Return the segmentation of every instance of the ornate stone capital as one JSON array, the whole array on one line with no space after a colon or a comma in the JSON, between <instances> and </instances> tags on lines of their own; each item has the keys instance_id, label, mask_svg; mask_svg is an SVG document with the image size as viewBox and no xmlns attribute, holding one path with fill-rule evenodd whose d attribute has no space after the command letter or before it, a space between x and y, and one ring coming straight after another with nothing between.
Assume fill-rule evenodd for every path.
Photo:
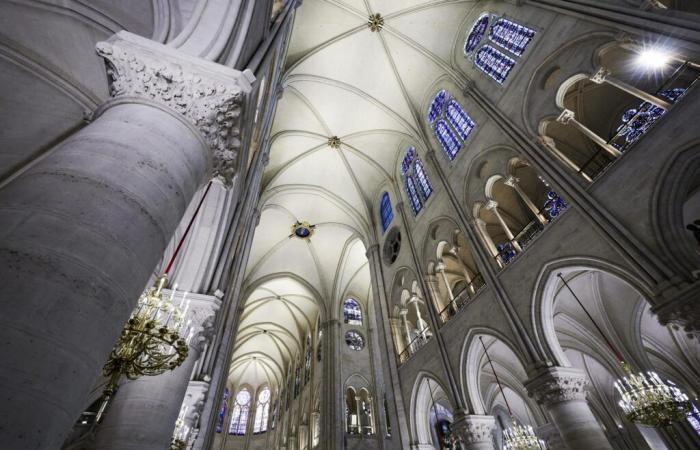
<instances>
[{"instance_id":1,"label":"ornate stone capital","mask_svg":"<svg viewBox=\"0 0 700 450\"><path fill-rule=\"evenodd\" d=\"M605 82L607 78L611 73L608 69L602 67L600 68L599 68L597 72L590 77L591 81L597 84L601 84Z\"/></svg>"},{"instance_id":2,"label":"ornate stone capital","mask_svg":"<svg viewBox=\"0 0 700 450\"><path fill-rule=\"evenodd\" d=\"M575 114L572 110L564 109L557 118L556 121L563 124L568 124L571 120L575 120Z\"/></svg>"},{"instance_id":3,"label":"ornate stone capital","mask_svg":"<svg viewBox=\"0 0 700 450\"><path fill-rule=\"evenodd\" d=\"M652 308L652 312L657 315L659 322L664 326L669 325L675 329L681 329L691 338L700 338L700 310L697 306L697 300L700 293L700 281L695 282L680 289L663 294L664 300Z\"/></svg>"},{"instance_id":4,"label":"ornate stone capital","mask_svg":"<svg viewBox=\"0 0 700 450\"><path fill-rule=\"evenodd\" d=\"M574 401L578 400L585 401L586 393L586 387L589 381L585 374L580 370L572 368L557 367L553 367L544 370L530 380L526 382L525 386L530 396L535 398L537 402L546 406L565 401Z\"/></svg>"},{"instance_id":5,"label":"ornate stone capital","mask_svg":"<svg viewBox=\"0 0 700 450\"><path fill-rule=\"evenodd\" d=\"M229 185L237 170L238 154L240 146L240 123L246 95L251 91L251 83L256 79L249 71L243 73L221 65L183 54L174 49L121 30L107 41L99 42L96 47L97 53L106 60L111 93L112 97L131 96L157 102L181 114L197 128L211 148L213 160L213 175L220 177Z\"/></svg>"},{"instance_id":6,"label":"ornate stone capital","mask_svg":"<svg viewBox=\"0 0 700 450\"><path fill-rule=\"evenodd\" d=\"M210 340L213 334L215 321L217 312L220 308L222 300L216 296L187 293L186 298L189 303L189 308L185 320L190 322L192 334L190 345L197 348L201 351L206 343ZM173 297L174 302L179 304L185 294L183 291L176 291ZM171 296L171 291L167 290L163 290L163 296Z\"/></svg>"},{"instance_id":7,"label":"ornate stone capital","mask_svg":"<svg viewBox=\"0 0 700 450\"><path fill-rule=\"evenodd\" d=\"M470 445L482 443L492 442L492 434L496 427L494 416L476 415L468 415L458 412L455 416L455 420L453 424L453 429L457 434L468 449Z\"/></svg>"},{"instance_id":8,"label":"ornate stone capital","mask_svg":"<svg viewBox=\"0 0 700 450\"><path fill-rule=\"evenodd\" d=\"M496 201L492 200L489 200L485 203L484 207L489 210L496 210L498 206L498 204Z\"/></svg>"},{"instance_id":9,"label":"ornate stone capital","mask_svg":"<svg viewBox=\"0 0 700 450\"><path fill-rule=\"evenodd\" d=\"M505 186L514 187L519 183L520 179L512 175L509 175L504 181Z\"/></svg>"}]
</instances>

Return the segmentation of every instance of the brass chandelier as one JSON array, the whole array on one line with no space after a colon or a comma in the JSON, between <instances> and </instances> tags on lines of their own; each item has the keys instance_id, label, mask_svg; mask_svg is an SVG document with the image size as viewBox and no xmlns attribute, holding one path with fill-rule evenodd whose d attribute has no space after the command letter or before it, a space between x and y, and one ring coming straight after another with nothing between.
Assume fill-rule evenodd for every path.
<instances>
[{"instance_id":1,"label":"brass chandelier","mask_svg":"<svg viewBox=\"0 0 700 450\"><path fill-rule=\"evenodd\" d=\"M481 336L478 337L483 348L489 364L507 408L512 422L511 426L503 431L504 444L504 448L508 450L546 450L546 446L536 435L532 427L519 424L513 414L499 379L489 355L486 347Z\"/></svg>"},{"instance_id":2,"label":"brass chandelier","mask_svg":"<svg viewBox=\"0 0 700 450\"><path fill-rule=\"evenodd\" d=\"M631 422L647 426L661 428L670 426L674 423L682 421L688 417L692 411L692 404L688 396L681 391L676 385L669 381L664 382L655 371L633 373L629 365L625 362L620 353L608 339L563 277L560 272L558 276L593 324L617 359L626 375L613 383L621 397L619 404L626 418Z\"/></svg>"},{"instance_id":3,"label":"brass chandelier","mask_svg":"<svg viewBox=\"0 0 700 450\"><path fill-rule=\"evenodd\" d=\"M103 375L109 379L103 391L102 401L95 420L100 422L109 402L116 392L122 377L132 380L145 376L155 376L176 368L184 362L188 355L189 340L193 337L189 321L185 321L190 302L185 302L186 292L182 297L178 305L173 301L176 290L176 285L168 298L163 295L163 289L167 286L169 273L178 254L211 187L210 181L163 274L157 278L153 286L147 289L138 300L137 306L126 323L103 369Z\"/></svg>"},{"instance_id":4,"label":"brass chandelier","mask_svg":"<svg viewBox=\"0 0 700 450\"><path fill-rule=\"evenodd\" d=\"M181 410L175 423L175 428L168 450L186 450L187 444L190 428L185 425L184 421L187 411L188 407L184 405Z\"/></svg>"}]
</instances>

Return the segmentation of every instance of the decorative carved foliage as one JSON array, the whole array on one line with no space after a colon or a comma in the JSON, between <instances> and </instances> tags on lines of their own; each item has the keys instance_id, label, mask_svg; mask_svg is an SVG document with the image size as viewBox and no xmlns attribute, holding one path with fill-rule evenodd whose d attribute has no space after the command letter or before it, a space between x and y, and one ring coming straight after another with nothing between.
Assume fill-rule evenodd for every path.
<instances>
[{"instance_id":1,"label":"decorative carved foliage","mask_svg":"<svg viewBox=\"0 0 700 450\"><path fill-rule=\"evenodd\" d=\"M526 384L529 394L535 398L537 402L546 405L554 404L559 402L579 400L585 400L586 394L586 387L589 382L584 373L576 369L564 368L551 368L531 380Z\"/></svg>"},{"instance_id":2,"label":"decorative carved foliage","mask_svg":"<svg viewBox=\"0 0 700 450\"><path fill-rule=\"evenodd\" d=\"M96 44L97 53L106 60L112 97L134 96L161 103L186 117L201 133L211 149L213 158L213 174L220 177L229 185L237 170L237 162L240 145L240 121L245 94L250 90L249 82L242 73L208 62L177 54L171 49L160 49L158 44L143 41L123 31L107 41Z\"/></svg>"}]
</instances>

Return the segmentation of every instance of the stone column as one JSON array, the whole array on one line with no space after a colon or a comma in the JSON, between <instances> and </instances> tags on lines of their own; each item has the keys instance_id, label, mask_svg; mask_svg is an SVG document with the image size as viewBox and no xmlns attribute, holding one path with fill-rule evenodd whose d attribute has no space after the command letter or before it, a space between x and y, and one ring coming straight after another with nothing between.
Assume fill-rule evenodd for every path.
<instances>
[{"instance_id":1,"label":"stone column","mask_svg":"<svg viewBox=\"0 0 700 450\"><path fill-rule=\"evenodd\" d=\"M462 259L459 254L459 246L453 246L450 250L450 252L455 258L459 264L464 276L467 283L467 288L472 295L475 293L475 289L472 283L474 276L470 269L469 269L467 265Z\"/></svg>"},{"instance_id":2,"label":"stone column","mask_svg":"<svg viewBox=\"0 0 700 450\"><path fill-rule=\"evenodd\" d=\"M645 102L647 102L659 107L667 111L672 105L667 101L639 89L611 76L611 72L607 69L602 67L589 79L594 83L599 84L607 83L623 91L628 93Z\"/></svg>"},{"instance_id":3,"label":"stone column","mask_svg":"<svg viewBox=\"0 0 700 450\"><path fill-rule=\"evenodd\" d=\"M453 431L460 439L466 450L494 450L492 434L496 428L494 416L478 415L468 415L462 412L458 412L452 425Z\"/></svg>"},{"instance_id":4,"label":"stone column","mask_svg":"<svg viewBox=\"0 0 700 450\"><path fill-rule=\"evenodd\" d=\"M187 58L176 59L176 51L121 31L108 42L98 44L100 54L109 61L113 97L93 114L92 123L54 147L45 157L0 190L0 299L1 350L0 375L0 424L0 441L5 448L58 449L85 405L91 387L196 190L213 174L229 177L235 173L236 129L245 94L250 91L250 80L232 69Z\"/></svg>"},{"instance_id":5,"label":"stone column","mask_svg":"<svg viewBox=\"0 0 700 450\"><path fill-rule=\"evenodd\" d=\"M579 122L575 119L575 113L569 109L564 109L556 120L563 124L572 126L578 130L612 156L616 158L623 154L617 149L584 125Z\"/></svg>"},{"instance_id":6,"label":"stone column","mask_svg":"<svg viewBox=\"0 0 700 450\"><path fill-rule=\"evenodd\" d=\"M574 368L552 367L544 370L525 383L527 390L548 412L562 439L569 450L613 450L611 446L586 401L586 387L589 381L583 372Z\"/></svg>"},{"instance_id":7,"label":"stone column","mask_svg":"<svg viewBox=\"0 0 700 450\"><path fill-rule=\"evenodd\" d=\"M534 203L518 184L520 180L513 176L508 176L504 182L505 185L510 187L514 189L517 194L535 216L538 221L543 225L547 224L547 220Z\"/></svg>"},{"instance_id":8,"label":"stone column","mask_svg":"<svg viewBox=\"0 0 700 450\"><path fill-rule=\"evenodd\" d=\"M452 290L445 272L445 265L441 260L436 266L435 270L441 274L442 279L445 284L448 295L449 301L450 304L454 304L455 299Z\"/></svg>"},{"instance_id":9,"label":"stone column","mask_svg":"<svg viewBox=\"0 0 700 450\"><path fill-rule=\"evenodd\" d=\"M408 309L402 308L399 313L404 330L403 330L406 336L406 344L404 350L408 349L410 354L412 354L414 349L410 348L412 344L412 339L410 329L407 318Z\"/></svg>"},{"instance_id":10,"label":"stone column","mask_svg":"<svg viewBox=\"0 0 700 450\"><path fill-rule=\"evenodd\" d=\"M475 218L474 221L475 228L477 231L482 241L493 257L496 261L499 267L503 268L503 264L500 258L499 253L491 237L485 229L486 224L483 220L479 218Z\"/></svg>"},{"instance_id":11,"label":"stone column","mask_svg":"<svg viewBox=\"0 0 700 450\"><path fill-rule=\"evenodd\" d=\"M513 247L516 251L521 252L522 250L519 244L515 239L515 237L505 221L501 215L498 209L498 204L495 200L490 200L485 204L486 209L492 211L510 242Z\"/></svg>"},{"instance_id":12,"label":"stone column","mask_svg":"<svg viewBox=\"0 0 700 450\"><path fill-rule=\"evenodd\" d=\"M425 322L423 320L421 315L419 303L420 303L420 298L415 294L411 296L409 301L409 305L413 305L415 309L417 320L417 328L421 335L423 335L426 328Z\"/></svg>"},{"instance_id":13,"label":"stone column","mask_svg":"<svg viewBox=\"0 0 700 450\"><path fill-rule=\"evenodd\" d=\"M194 366L211 333L215 314L220 306L220 300L214 296L188 295L191 303L187 319L192 321L193 338L190 342L188 357L182 365L174 370L157 376L145 376L133 381L128 381L120 387L107 411L104 419L98 428L94 450L161 450L168 447L179 412L188 387ZM183 294L179 292L175 296L175 302L179 303L178 297ZM169 296L170 292L164 292L164 296Z\"/></svg>"},{"instance_id":14,"label":"stone column","mask_svg":"<svg viewBox=\"0 0 700 450\"><path fill-rule=\"evenodd\" d=\"M556 144L552 138L548 136L538 136L537 142L540 146L544 147L560 160L563 164L567 166L575 172L579 174L587 181L592 183L593 179L588 175L582 171L582 168L563 153L556 147Z\"/></svg>"}]
</instances>

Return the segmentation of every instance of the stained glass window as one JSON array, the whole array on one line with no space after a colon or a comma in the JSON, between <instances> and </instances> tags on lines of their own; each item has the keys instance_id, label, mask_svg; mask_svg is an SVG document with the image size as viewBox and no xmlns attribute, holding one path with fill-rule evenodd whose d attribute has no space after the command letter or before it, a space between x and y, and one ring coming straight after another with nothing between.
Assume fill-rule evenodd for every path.
<instances>
[{"instance_id":1,"label":"stained glass window","mask_svg":"<svg viewBox=\"0 0 700 450\"><path fill-rule=\"evenodd\" d=\"M358 302L354 298L350 298L345 301L343 306L344 320L345 323L351 325L363 325L362 317L362 313L361 308Z\"/></svg>"},{"instance_id":2,"label":"stained glass window","mask_svg":"<svg viewBox=\"0 0 700 450\"><path fill-rule=\"evenodd\" d=\"M408 172L416 155L416 152L414 147L409 147L407 150L405 155L402 161L401 170L401 174L404 175Z\"/></svg>"},{"instance_id":3,"label":"stained glass window","mask_svg":"<svg viewBox=\"0 0 700 450\"><path fill-rule=\"evenodd\" d=\"M521 56L532 39L535 35L535 31L504 18L499 18L492 26L489 35L490 40L516 55Z\"/></svg>"},{"instance_id":4,"label":"stained glass window","mask_svg":"<svg viewBox=\"0 0 700 450\"><path fill-rule=\"evenodd\" d=\"M259 392L256 405L254 425L253 430L254 434L264 433L267 429L268 420L270 404L270 399L271 393L269 388L265 387Z\"/></svg>"},{"instance_id":5,"label":"stained glass window","mask_svg":"<svg viewBox=\"0 0 700 450\"><path fill-rule=\"evenodd\" d=\"M230 393L229 389L225 387L223 394L221 405L218 415L216 426L216 432L220 434L223 430L224 421L228 406L228 400Z\"/></svg>"},{"instance_id":6,"label":"stained glass window","mask_svg":"<svg viewBox=\"0 0 700 450\"><path fill-rule=\"evenodd\" d=\"M691 413L687 418L688 421L694 430L699 436L700 434L700 411L693 403L692 408L693 408Z\"/></svg>"},{"instance_id":7,"label":"stained glass window","mask_svg":"<svg viewBox=\"0 0 700 450\"><path fill-rule=\"evenodd\" d=\"M317 353L316 355L319 362L322 360L322 343L323 331L319 328L318 334Z\"/></svg>"},{"instance_id":8,"label":"stained glass window","mask_svg":"<svg viewBox=\"0 0 700 450\"><path fill-rule=\"evenodd\" d=\"M390 198L387 192L384 192L382 195L380 205L380 211L382 227L382 231L384 232L387 230L393 219L393 212Z\"/></svg>"},{"instance_id":9,"label":"stained glass window","mask_svg":"<svg viewBox=\"0 0 700 450\"><path fill-rule=\"evenodd\" d=\"M405 176L405 187L414 215L418 214L422 208L422 203L416 189L415 183L411 175Z\"/></svg>"},{"instance_id":10,"label":"stained glass window","mask_svg":"<svg viewBox=\"0 0 700 450\"><path fill-rule=\"evenodd\" d=\"M312 354L312 347L311 340L310 336L307 336L306 345L305 359L304 380L305 386L309 382L311 374Z\"/></svg>"},{"instance_id":11,"label":"stained glass window","mask_svg":"<svg viewBox=\"0 0 700 450\"><path fill-rule=\"evenodd\" d=\"M442 147L445 154L450 160L454 160L461 147L461 142L460 142L444 120L437 121L435 128L435 134Z\"/></svg>"},{"instance_id":12,"label":"stained glass window","mask_svg":"<svg viewBox=\"0 0 700 450\"><path fill-rule=\"evenodd\" d=\"M459 103L452 99L448 104L447 109L447 119L457 132L459 136L462 140L466 140L476 125L469 115L464 111Z\"/></svg>"},{"instance_id":13,"label":"stained glass window","mask_svg":"<svg viewBox=\"0 0 700 450\"><path fill-rule=\"evenodd\" d=\"M279 413L279 398L276 398L274 404L273 409L273 413L270 422L270 427L273 431L275 429L278 415Z\"/></svg>"},{"instance_id":14,"label":"stained glass window","mask_svg":"<svg viewBox=\"0 0 700 450\"><path fill-rule=\"evenodd\" d=\"M231 419L229 430L229 434L234 435L245 435L250 408L251 395L247 389L243 388L236 396L234 405L232 410Z\"/></svg>"},{"instance_id":15,"label":"stained glass window","mask_svg":"<svg viewBox=\"0 0 700 450\"><path fill-rule=\"evenodd\" d=\"M432 186L429 179L426 174L421 160L417 159L415 163L414 171L418 181L418 184L424 199L427 199L432 194L433 190Z\"/></svg>"},{"instance_id":16,"label":"stained glass window","mask_svg":"<svg viewBox=\"0 0 700 450\"><path fill-rule=\"evenodd\" d=\"M489 20L488 14L484 14L478 18L472 27L465 42L464 53L468 54L474 50L478 46L486 32L488 26Z\"/></svg>"},{"instance_id":17,"label":"stained glass window","mask_svg":"<svg viewBox=\"0 0 700 450\"><path fill-rule=\"evenodd\" d=\"M428 121L431 123L435 121L442 113L445 102L448 96L447 92L444 90L440 90L436 95L431 104L429 108L428 115Z\"/></svg>"},{"instance_id":18,"label":"stained glass window","mask_svg":"<svg viewBox=\"0 0 700 450\"><path fill-rule=\"evenodd\" d=\"M515 64L515 60L511 58L489 45L484 45L477 53L475 59L475 63L477 67L500 84L502 84L505 80Z\"/></svg>"},{"instance_id":19,"label":"stained glass window","mask_svg":"<svg viewBox=\"0 0 700 450\"><path fill-rule=\"evenodd\" d=\"M297 365L295 369L294 386L294 398L296 399L300 392L301 376L301 368L300 363L297 363Z\"/></svg>"},{"instance_id":20,"label":"stained glass window","mask_svg":"<svg viewBox=\"0 0 700 450\"><path fill-rule=\"evenodd\" d=\"M352 330L345 333L345 338L346 344L352 349L356 351L361 351L364 347L364 338L357 332Z\"/></svg>"}]
</instances>

